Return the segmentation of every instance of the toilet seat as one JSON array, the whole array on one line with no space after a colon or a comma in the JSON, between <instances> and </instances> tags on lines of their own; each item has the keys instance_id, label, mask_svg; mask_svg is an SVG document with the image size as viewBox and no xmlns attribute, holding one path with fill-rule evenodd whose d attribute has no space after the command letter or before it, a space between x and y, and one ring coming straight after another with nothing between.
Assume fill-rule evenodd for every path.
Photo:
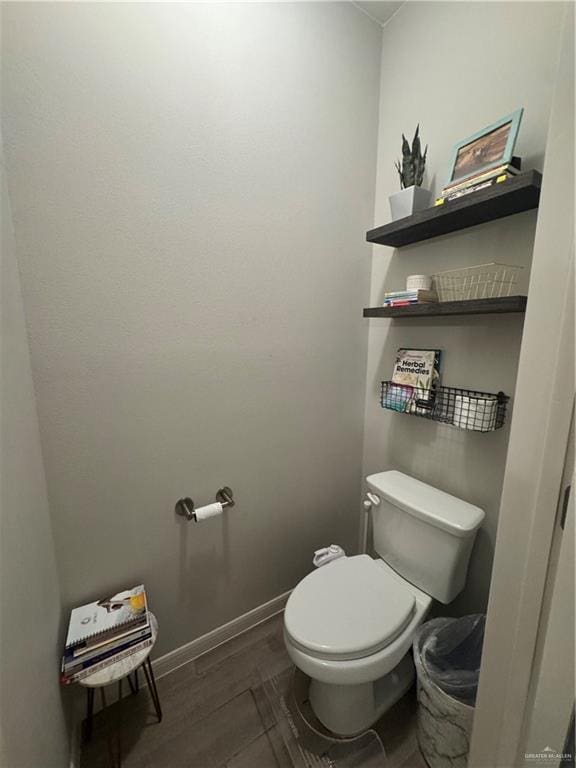
<instances>
[{"instance_id":1,"label":"toilet seat","mask_svg":"<svg viewBox=\"0 0 576 768\"><path fill-rule=\"evenodd\" d=\"M313 572L303 579L291 594L285 609L285 629L292 643L310 656L333 661L364 658L377 652L392 643L409 624L415 609L415 595L408 585L404 586L400 577L392 574L367 555L339 559Z\"/></svg>"}]
</instances>

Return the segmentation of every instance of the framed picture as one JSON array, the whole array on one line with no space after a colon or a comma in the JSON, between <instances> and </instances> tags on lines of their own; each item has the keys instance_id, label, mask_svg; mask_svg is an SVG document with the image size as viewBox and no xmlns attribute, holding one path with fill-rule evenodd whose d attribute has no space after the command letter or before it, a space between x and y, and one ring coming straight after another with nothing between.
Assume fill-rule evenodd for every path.
<instances>
[{"instance_id":1,"label":"framed picture","mask_svg":"<svg viewBox=\"0 0 576 768\"><path fill-rule=\"evenodd\" d=\"M454 146L448 178L445 187L464 180L470 177L508 163L512 160L514 148L523 112L523 107L458 143Z\"/></svg>"}]
</instances>

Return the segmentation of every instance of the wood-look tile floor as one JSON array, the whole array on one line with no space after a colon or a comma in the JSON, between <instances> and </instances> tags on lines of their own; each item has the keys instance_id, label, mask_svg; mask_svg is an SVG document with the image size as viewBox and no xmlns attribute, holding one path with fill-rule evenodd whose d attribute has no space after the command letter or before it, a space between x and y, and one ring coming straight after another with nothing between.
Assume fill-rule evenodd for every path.
<instances>
[{"instance_id":1,"label":"wood-look tile floor","mask_svg":"<svg viewBox=\"0 0 576 768\"><path fill-rule=\"evenodd\" d=\"M120 705L116 703L94 716L93 737L82 749L81 768L110 768L109 734L122 727L122 765L126 768L292 768L292 761L274 742L274 729L261 715L254 694L264 680L275 677L292 665L283 644L281 614L156 681L163 710L163 722L157 722L150 697L141 680L140 694L125 697ZM414 692L410 691L375 727L388 754L382 768L427 768L416 746L414 730Z\"/></svg>"}]
</instances>

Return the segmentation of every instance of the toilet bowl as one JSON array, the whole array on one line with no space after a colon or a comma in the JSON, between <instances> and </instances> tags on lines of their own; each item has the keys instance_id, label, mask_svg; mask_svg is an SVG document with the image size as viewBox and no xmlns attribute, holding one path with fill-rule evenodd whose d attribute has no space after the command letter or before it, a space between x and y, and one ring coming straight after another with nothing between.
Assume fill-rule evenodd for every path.
<instances>
[{"instance_id":1,"label":"toilet bowl","mask_svg":"<svg viewBox=\"0 0 576 768\"><path fill-rule=\"evenodd\" d=\"M409 652L415 631L424 619L432 602L430 597L404 580L382 561L372 559L367 554L339 559L308 575L292 593L285 610L284 633L287 650L294 664L311 678L310 699L314 711L323 724L336 733L351 735L361 732L396 702L411 685L414 677L414 668Z\"/></svg>"},{"instance_id":2,"label":"toilet bowl","mask_svg":"<svg viewBox=\"0 0 576 768\"><path fill-rule=\"evenodd\" d=\"M367 480L369 487L378 494L379 504L373 512L374 548L380 557L373 558L365 554L337 559L313 571L296 586L287 603L284 616L284 635L287 651L294 664L311 678L309 699L313 710L324 726L335 733L346 736L354 735L368 728L408 690L414 680L414 667L410 650L416 630L424 620L434 598L448 603L461 591L475 534L485 515L482 510L401 473L392 471L370 476Z\"/></svg>"}]
</instances>

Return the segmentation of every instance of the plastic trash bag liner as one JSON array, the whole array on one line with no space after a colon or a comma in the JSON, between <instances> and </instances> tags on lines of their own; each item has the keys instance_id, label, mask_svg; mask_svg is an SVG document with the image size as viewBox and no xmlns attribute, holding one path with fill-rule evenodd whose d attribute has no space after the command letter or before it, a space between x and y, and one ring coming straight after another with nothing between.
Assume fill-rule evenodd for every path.
<instances>
[{"instance_id":1,"label":"plastic trash bag liner","mask_svg":"<svg viewBox=\"0 0 576 768\"><path fill-rule=\"evenodd\" d=\"M449 696L469 706L474 706L477 693L486 618L485 614L475 614L456 619L441 618L432 620L423 624L414 645L417 666L421 666L430 680Z\"/></svg>"}]
</instances>

